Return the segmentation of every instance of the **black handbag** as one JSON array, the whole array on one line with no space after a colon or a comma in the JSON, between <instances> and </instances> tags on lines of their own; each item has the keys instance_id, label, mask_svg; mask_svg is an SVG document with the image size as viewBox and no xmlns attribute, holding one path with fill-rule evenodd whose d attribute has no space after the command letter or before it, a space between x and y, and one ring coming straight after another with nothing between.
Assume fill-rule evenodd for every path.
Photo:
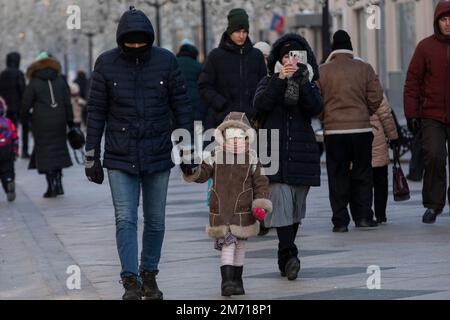
<instances>
[{"instance_id":1,"label":"black handbag","mask_svg":"<svg viewBox=\"0 0 450 320\"><path fill-rule=\"evenodd\" d=\"M400 162L399 151L397 147L393 148L394 153L393 174L393 191L394 201L405 201L410 199L410 192L408 184L401 167Z\"/></svg>"},{"instance_id":2,"label":"black handbag","mask_svg":"<svg viewBox=\"0 0 450 320\"><path fill-rule=\"evenodd\" d=\"M84 163L84 153L83 149L85 145L86 142L84 134L79 127L75 126L71 128L67 134L67 138L71 147L73 150L74 157L77 163L81 165L85 164ZM81 158L82 160L80 161L77 155L77 153L78 149L82 154Z\"/></svg>"}]
</instances>

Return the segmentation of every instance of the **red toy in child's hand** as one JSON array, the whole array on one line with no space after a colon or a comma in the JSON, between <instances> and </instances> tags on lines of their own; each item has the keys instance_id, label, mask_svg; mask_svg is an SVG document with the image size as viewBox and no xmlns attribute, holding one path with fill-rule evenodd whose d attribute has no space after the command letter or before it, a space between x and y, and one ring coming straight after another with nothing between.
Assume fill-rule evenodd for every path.
<instances>
[{"instance_id":1,"label":"red toy in child's hand","mask_svg":"<svg viewBox=\"0 0 450 320\"><path fill-rule=\"evenodd\" d=\"M253 215L256 219L260 221L264 220L265 216L265 210L260 208L253 208L252 211Z\"/></svg>"}]
</instances>

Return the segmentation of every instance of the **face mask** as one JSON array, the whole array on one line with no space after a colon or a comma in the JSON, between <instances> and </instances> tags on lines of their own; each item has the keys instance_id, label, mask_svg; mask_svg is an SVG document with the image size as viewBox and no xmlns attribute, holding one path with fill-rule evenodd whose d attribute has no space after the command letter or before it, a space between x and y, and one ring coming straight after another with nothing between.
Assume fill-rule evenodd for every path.
<instances>
[{"instance_id":1,"label":"face mask","mask_svg":"<svg viewBox=\"0 0 450 320\"><path fill-rule=\"evenodd\" d=\"M136 59L142 58L147 52L149 47L147 45L137 48L128 47L124 45L123 46L123 51L128 57Z\"/></svg>"},{"instance_id":2,"label":"face mask","mask_svg":"<svg viewBox=\"0 0 450 320\"><path fill-rule=\"evenodd\" d=\"M240 128L227 128L225 131L225 138L226 140L236 138L240 139L244 139L246 138L246 134L244 130Z\"/></svg>"}]
</instances>

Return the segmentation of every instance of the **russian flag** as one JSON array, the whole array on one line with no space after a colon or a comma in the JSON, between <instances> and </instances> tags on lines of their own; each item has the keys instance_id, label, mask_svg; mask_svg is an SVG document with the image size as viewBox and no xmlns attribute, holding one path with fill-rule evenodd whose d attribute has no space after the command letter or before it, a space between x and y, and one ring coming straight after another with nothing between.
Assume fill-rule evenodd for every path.
<instances>
[{"instance_id":1,"label":"russian flag","mask_svg":"<svg viewBox=\"0 0 450 320\"><path fill-rule=\"evenodd\" d=\"M283 16L281 16L276 13L274 13L272 19L270 29L272 31L276 31L277 33L281 33L284 27L285 19Z\"/></svg>"}]
</instances>

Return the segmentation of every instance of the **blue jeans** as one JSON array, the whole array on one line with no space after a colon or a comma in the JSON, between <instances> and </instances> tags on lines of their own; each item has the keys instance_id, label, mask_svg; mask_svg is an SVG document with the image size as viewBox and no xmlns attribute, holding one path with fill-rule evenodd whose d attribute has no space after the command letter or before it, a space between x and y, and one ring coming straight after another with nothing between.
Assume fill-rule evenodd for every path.
<instances>
[{"instance_id":1,"label":"blue jeans","mask_svg":"<svg viewBox=\"0 0 450 320\"><path fill-rule=\"evenodd\" d=\"M116 237L117 247L122 267L121 276L129 276L133 275L138 276L139 271L158 272L158 266L160 259L165 229L165 213L166 201L170 170L163 172L151 174L131 175L121 171L115 170L108 170L108 176L115 210L116 232ZM142 244L141 263L138 269L138 244L137 233L138 209L141 187L143 196L144 226Z\"/></svg>"}]
</instances>

